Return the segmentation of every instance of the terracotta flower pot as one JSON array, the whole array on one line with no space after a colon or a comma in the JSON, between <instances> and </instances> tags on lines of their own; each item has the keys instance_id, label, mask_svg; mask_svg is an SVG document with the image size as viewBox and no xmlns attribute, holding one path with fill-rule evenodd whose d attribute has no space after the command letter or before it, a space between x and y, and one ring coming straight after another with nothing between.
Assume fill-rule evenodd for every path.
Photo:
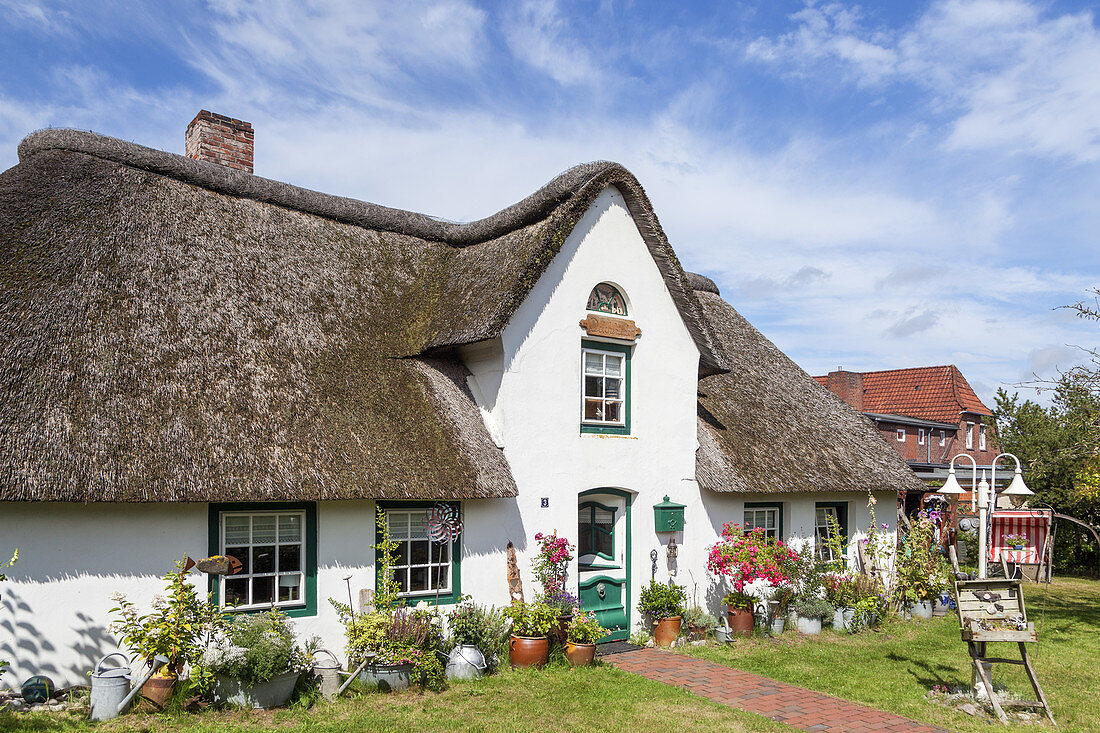
<instances>
[{"instance_id":1,"label":"terracotta flower pot","mask_svg":"<svg viewBox=\"0 0 1100 733\"><path fill-rule=\"evenodd\" d=\"M548 637L525 637L512 635L509 645L509 660L512 667L531 667L540 668L544 666L548 660L549 646Z\"/></svg>"},{"instance_id":2,"label":"terracotta flower pot","mask_svg":"<svg viewBox=\"0 0 1100 733\"><path fill-rule=\"evenodd\" d=\"M672 617L661 619L657 622L654 632L655 644L660 647L670 647L676 640L679 637L682 619L680 615Z\"/></svg>"},{"instance_id":3,"label":"terracotta flower pot","mask_svg":"<svg viewBox=\"0 0 1100 733\"><path fill-rule=\"evenodd\" d=\"M731 628L734 635L751 635L754 627L754 615L751 609L733 606L727 606L727 614L728 624Z\"/></svg>"},{"instance_id":4,"label":"terracotta flower pot","mask_svg":"<svg viewBox=\"0 0 1100 733\"><path fill-rule=\"evenodd\" d=\"M176 682L176 677L163 677L153 676L142 687L141 695L146 702L142 705L147 709L158 711L163 710L173 693Z\"/></svg>"},{"instance_id":5,"label":"terracotta flower pot","mask_svg":"<svg viewBox=\"0 0 1100 733\"><path fill-rule=\"evenodd\" d=\"M580 644L567 641L565 645L565 649L566 655L572 666L576 667L592 665L594 661L596 645L594 643L590 644Z\"/></svg>"}]
</instances>

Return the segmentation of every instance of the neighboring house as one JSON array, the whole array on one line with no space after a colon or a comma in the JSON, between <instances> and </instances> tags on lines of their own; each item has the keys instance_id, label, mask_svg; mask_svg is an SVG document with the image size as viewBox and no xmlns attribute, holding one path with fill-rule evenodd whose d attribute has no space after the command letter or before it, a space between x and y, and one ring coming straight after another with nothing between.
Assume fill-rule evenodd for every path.
<instances>
[{"instance_id":1,"label":"neighboring house","mask_svg":"<svg viewBox=\"0 0 1100 733\"><path fill-rule=\"evenodd\" d=\"M961 453L973 457L980 470L988 470L999 451L992 421L992 413L977 396L957 367L948 365L867 372L836 371L813 378L872 420L882 437L909 465L930 491L941 486L946 477L951 458ZM966 486L971 475L969 461L959 460L955 463L960 479ZM919 500L914 497L909 500L910 505Z\"/></svg>"},{"instance_id":2,"label":"neighboring house","mask_svg":"<svg viewBox=\"0 0 1100 733\"><path fill-rule=\"evenodd\" d=\"M529 600L537 589L530 572L535 533L557 530L580 547L569 582L621 639L639 619L634 607L642 583L674 577L715 612L723 590L706 577L705 556L726 522L746 522L778 537L815 539L831 513L856 542L868 526L868 492L883 499L920 484L859 414L820 387L732 309L708 278L683 272L638 181L618 164L596 162L570 169L527 198L487 219L460 225L252 176L252 129L247 123L202 112L188 128L187 158L87 132L48 130L32 134L19 145L20 163L0 177L0 538L21 556L3 591L0 656L13 661L7 685L44 672L60 683L76 683L117 642L106 630L116 590L145 608L175 558L223 553L242 560L242 573L210 581L216 601L243 609L282 608L334 650L343 646L342 628L327 600L375 587L375 509L384 511L399 545L397 574L409 600L451 604L463 593L495 605L507 604L506 547L515 544ZM465 528L448 546L430 543L424 527L427 510L443 501L459 509ZM655 505L684 505L683 529L655 525Z\"/></svg>"}]
</instances>

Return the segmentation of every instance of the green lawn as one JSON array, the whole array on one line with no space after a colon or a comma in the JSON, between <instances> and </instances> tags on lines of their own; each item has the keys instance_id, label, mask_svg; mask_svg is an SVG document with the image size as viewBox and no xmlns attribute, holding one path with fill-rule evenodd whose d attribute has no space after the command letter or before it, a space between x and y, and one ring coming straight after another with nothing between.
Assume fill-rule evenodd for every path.
<instances>
[{"instance_id":1,"label":"green lawn","mask_svg":"<svg viewBox=\"0 0 1100 733\"><path fill-rule=\"evenodd\" d=\"M0 730L20 733L32 731L223 731L228 729L250 731L412 731L558 731L599 730L636 732L677 730L734 731L789 731L793 729L758 716L734 710L687 692L605 666L584 669L554 667L539 671L508 671L479 681L459 684L440 694L412 692L394 695L369 694L343 698L333 703L322 702L307 710L209 712L199 715L130 715L95 726L74 715L63 717L40 714L17 717L0 713Z\"/></svg>"},{"instance_id":2,"label":"green lawn","mask_svg":"<svg viewBox=\"0 0 1100 733\"><path fill-rule=\"evenodd\" d=\"M855 637L827 630L815 638L788 632L778 639L760 637L739 641L730 647L689 647L687 652L709 660L821 691L908 717L962 731L989 731L991 727L966 715L931 704L923 696L934 685L968 685L971 676L966 644L960 640L957 617L953 614L933 620L891 623L880 632L865 632ZM1035 669L1062 731L1100 731L1100 705L1095 698L1100 691L1100 582L1062 578L1049 587L1025 583L1025 597L1029 619L1041 627L1040 644L1028 645ZM1021 666L994 665L994 678L1027 700L1035 698ZM1017 644L989 644L989 655L1019 659Z\"/></svg>"}]
</instances>

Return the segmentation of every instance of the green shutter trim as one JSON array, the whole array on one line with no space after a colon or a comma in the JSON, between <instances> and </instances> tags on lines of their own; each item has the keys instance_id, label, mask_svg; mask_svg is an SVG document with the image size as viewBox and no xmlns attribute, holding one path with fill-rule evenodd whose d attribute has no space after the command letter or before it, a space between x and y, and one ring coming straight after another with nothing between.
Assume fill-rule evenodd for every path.
<instances>
[{"instance_id":1,"label":"green shutter trim","mask_svg":"<svg viewBox=\"0 0 1100 733\"><path fill-rule=\"evenodd\" d=\"M581 423L580 432L585 433L621 435L629 435L631 422L631 378L632 346L601 342L582 339L582 348L621 353L625 355L624 395L624 426L609 426ZM584 391L584 374L582 361L581 388L582 406Z\"/></svg>"},{"instance_id":2,"label":"green shutter trim","mask_svg":"<svg viewBox=\"0 0 1100 733\"><path fill-rule=\"evenodd\" d=\"M778 535L779 539L785 541L784 524L784 514L783 505L779 503L769 502L744 502L744 508L749 509L762 509L773 508L777 510L778 522L777 520Z\"/></svg>"},{"instance_id":3,"label":"green shutter trim","mask_svg":"<svg viewBox=\"0 0 1100 733\"><path fill-rule=\"evenodd\" d=\"M305 574L304 593L305 606L286 609L279 609L291 617L309 617L317 615L317 507L315 502L237 502L233 503L209 503L208 508L208 554L212 556L220 553L221 527L221 513L226 512L259 511L305 511L305 525L304 570ZM208 584L211 602L215 604L220 604L218 576L210 575ZM260 613L263 609L253 609L245 611L227 611L231 613Z\"/></svg>"},{"instance_id":4,"label":"green shutter trim","mask_svg":"<svg viewBox=\"0 0 1100 733\"><path fill-rule=\"evenodd\" d=\"M461 535L452 541L451 552L451 560L452 590L448 593L438 595L438 602L439 606L457 604L461 595ZM449 502L419 501L379 501L376 506L384 512L389 509L426 509L437 503L444 503L454 507L461 512L461 502L453 501ZM431 605L436 604L437 596L433 593L429 595L407 597L403 600L407 602L411 601L415 604L424 601ZM381 581L381 570L377 561L377 552L374 563L375 567L376 589ZM381 535L375 522L375 545L381 541Z\"/></svg>"}]
</instances>

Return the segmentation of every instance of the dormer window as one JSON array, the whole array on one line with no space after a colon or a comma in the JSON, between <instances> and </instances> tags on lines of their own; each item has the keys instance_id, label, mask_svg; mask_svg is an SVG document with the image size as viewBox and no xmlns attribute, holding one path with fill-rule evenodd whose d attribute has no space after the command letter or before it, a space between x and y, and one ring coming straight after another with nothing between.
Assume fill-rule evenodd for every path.
<instances>
[{"instance_id":1,"label":"dormer window","mask_svg":"<svg viewBox=\"0 0 1100 733\"><path fill-rule=\"evenodd\" d=\"M626 302L622 295L616 287L605 282L595 286L590 294L587 305L587 310L595 312L619 316L628 316Z\"/></svg>"}]
</instances>

